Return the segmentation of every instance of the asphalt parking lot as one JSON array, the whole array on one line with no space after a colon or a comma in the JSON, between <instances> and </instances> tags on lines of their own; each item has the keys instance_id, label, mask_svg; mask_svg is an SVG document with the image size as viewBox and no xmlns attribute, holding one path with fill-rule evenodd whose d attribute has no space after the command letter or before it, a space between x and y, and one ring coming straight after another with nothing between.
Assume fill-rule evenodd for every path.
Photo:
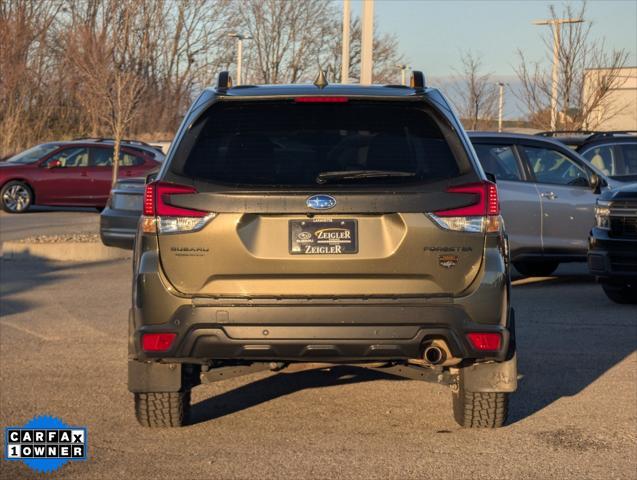
<instances>
[{"instance_id":1,"label":"asphalt parking lot","mask_svg":"<svg viewBox=\"0 0 637 480\"><path fill-rule=\"evenodd\" d=\"M59 234L65 234L83 232L97 232L99 228L99 213L93 208L67 208L33 207L23 214L10 214L0 211L0 242L14 240L36 235Z\"/></svg>"},{"instance_id":2,"label":"asphalt parking lot","mask_svg":"<svg viewBox=\"0 0 637 480\"><path fill-rule=\"evenodd\" d=\"M3 261L0 265L1 304L0 309L0 415L2 426L21 424L41 413L58 416L68 423L88 426L90 455L88 462L71 462L56 473L55 478L359 478L363 479L458 478L637 478L637 309L611 303L581 265L561 267L554 278L517 281L512 293L517 312L521 379L519 392L513 397L509 425L497 431L471 431L458 428L452 419L450 392L443 387L400 379L352 367L257 374L199 387L193 391L194 425L175 430L146 430L135 424L131 398L126 388L126 322L129 299L130 263L123 261L78 265L31 261ZM2 462L0 478L34 477L21 462Z\"/></svg>"}]
</instances>

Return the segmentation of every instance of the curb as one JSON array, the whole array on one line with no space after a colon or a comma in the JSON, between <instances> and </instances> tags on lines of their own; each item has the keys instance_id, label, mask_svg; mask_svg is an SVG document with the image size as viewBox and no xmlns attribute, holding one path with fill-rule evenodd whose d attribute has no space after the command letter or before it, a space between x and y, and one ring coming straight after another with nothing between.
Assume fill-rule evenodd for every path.
<instances>
[{"instance_id":1,"label":"curb","mask_svg":"<svg viewBox=\"0 0 637 480\"><path fill-rule=\"evenodd\" d=\"M23 243L11 241L1 243L2 259L25 260L32 260L43 259L53 261L80 262L89 262L124 259L129 259L133 256L131 251L117 248L109 247L97 242L84 243L76 242L44 243Z\"/></svg>"}]
</instances>

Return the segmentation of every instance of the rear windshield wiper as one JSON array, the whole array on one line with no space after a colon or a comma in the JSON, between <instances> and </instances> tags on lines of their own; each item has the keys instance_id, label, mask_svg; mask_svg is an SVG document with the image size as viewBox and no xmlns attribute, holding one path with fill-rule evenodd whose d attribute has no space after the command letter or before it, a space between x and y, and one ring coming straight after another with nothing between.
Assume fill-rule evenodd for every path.
<instances>
[{"instance_id":1,"label":"rear windshield wiper","mask_svg":"<svg viewBox=\"0 0 637 480\"><path fill-rule=\"evenodd\" d=\"M412 177L416 175L414 172L382 170L350 170L348 171L327 171L319 173L316 178L316 183L321 184L326 183L331 180L345 179L349 180L354 179L386 178L389 177Z\"/></svg>"}]
</instances>

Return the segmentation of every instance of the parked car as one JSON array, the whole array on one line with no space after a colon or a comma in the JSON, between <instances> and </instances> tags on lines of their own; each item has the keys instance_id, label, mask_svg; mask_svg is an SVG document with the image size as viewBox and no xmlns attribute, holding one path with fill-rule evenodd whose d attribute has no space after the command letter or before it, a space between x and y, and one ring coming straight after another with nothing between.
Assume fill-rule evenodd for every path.
<instances>
[{"instance_id":1,"label":"parked car","mask_svg":"<svg viewBox=\"0 0 637 480\"><path fill-rule=\"evenodd\" d=\"M32 205L69 206L86 206L103 208L108 198L112 180L113 141L106 139L83 139L64 142L52 142L39 145L12 157L4 162L0 163L0 206L9 213L22 213ZM121 151L119 176L124 177L138 177L158 167L165 157L160 151L147 144L127 142L122 144Z\"/></svg>"},{"instance_id":2,"label":"parked car","mask_svg":"<svg viewBox=\"0 0 637 480\"><path fill-rule=\"evenodd\" d=\"M262 369L280 369L290 362L358 363L392 374L451 385L455 420L464 427L500 427L506 419L508 396L517 386L513 314L510 306L508 262L495 185L486 179L462 126L439 91L425 87L422 73L414 72L412 87L394 86L329 85L320 76L315 85L274 85L231 88L225 71L215 89L206 89L189 110L157 180L147 185L134 255L128 388L134 395L137 420L146 427L181 426L187 421L191 389L196 385Z\"/></svg>"},{"instance_id":3,"label":"parked car","mask_svg":"<svg viewBox=\"0 0 637 480\"><path fill-rule=\"evenodd\" d=\"M609 177L618 182L627 183L637 182L637 132L623 131L616 132L543 132L538 135L550 136L564 143L576 151L582 156L593 166Z\"/></svg>"},{"instance_id":4,"label":"parked car","mask_svg":"<svg viewBox=\"0 0 637 480\"><path fill-rule=\"evenodd\" d=\"M596 222L589 239L588 264L590 272L597 276L607 296L612 300L618 303L637 303L637 183L603 193L598 200L595 212Z\"/></svg>"},{"instance_id":5,"label":"parked car","mask_svg":"<svg viewBox=\"0 0 637 480\"><path fill-rule=\"evenodd\" d=\"M158 171L153 171L147 177L127 178L119 179L111 191L106 206L100 216L100 236L103 243L108 246L129 249L133 249L139 219L142 213L143 199L146 183L156 175Z\"/></svg>"},{"instance_id":6,"label":"parked car","mask_svg":"<svg viewBox=\"0 0 637 480\"><path fill-rule=\"evenodd\" d=\"M494 175L497 180L503 218L510 243L512 261L517 270L524 275L535 276L549 276L561 262L586 261L588 235L594 223L594 206L599 193L610 186L622 185L587 163L582 157L557 140L531 135L489 132L469 132L470 139L485 171Z\"/></svg>"},{"instance_id":7,"label":"parked car","mask_svg":"<svg viewBox=\"0 0 637 480\"><path fill-rule=\"evenodd\" d=\"M125 179L119 179L111 191L106 205L100 216L100 236L103 243L108 246L129 249L133 248L138 222L141 214L143 202L143 195L146 181L144 177Z\"/></svg>"}]
</instances>

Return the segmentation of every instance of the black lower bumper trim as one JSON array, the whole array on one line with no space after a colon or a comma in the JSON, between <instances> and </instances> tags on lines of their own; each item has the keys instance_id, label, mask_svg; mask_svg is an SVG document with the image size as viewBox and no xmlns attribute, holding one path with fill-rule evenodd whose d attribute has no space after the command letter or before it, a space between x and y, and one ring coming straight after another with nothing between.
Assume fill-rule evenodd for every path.
<instances>
[{"instance_id":1,"label":"black lower bumper trim","mask_svg":"<svg viewBox=\"0 0 637 480\"><path fill-rule=\"evenodd\" d=\"M170 351L163 353L139 353L139 360L160 358L165 361L203 363L214 360L279 361L351 363L358 361L391 360L400 360L421 358L424 345L436 338L445 341L454 357L464 358L505 360L510 338L509 330L498 325L450 326L436 326L424 325L410 328L414 330L414 335L407 338L400 338L400 333L394 338L378 338L375 333L381 330L377 325L359 326L359 336L347 339L339 329L348 327L328 326L319 327L323 330L322 336L311 338L299 336L298 328L302 331L306 327L286 326L287 338L268 339L269 329L283 328L264 325L259 326L263 333L263 338L237 339L229 336L223 326L209 326L196 326L189 330ZM483 352L474 350L465 337L465 332L499 332L503 340L501 350L496 352ZM158 328L145 328L136 335L141 335L145 331L158 332ZM396 331L401 332L400 326L396 326ZM384 326L387 330L391 326Z\"/></svg>"},{"instance_id":2,"label":"black lower bumper trim","mask_svg":"<svg viewBox=\"0 0 637 480\"><path fill-rule=\"evenodd\" d=\"M597 228L593 228L589 240L588 263L589 271L593 274L600 277L630 277L637 278L637 238L633 238L611 237L609 231Z\"/></svg>"}]
</instances>

